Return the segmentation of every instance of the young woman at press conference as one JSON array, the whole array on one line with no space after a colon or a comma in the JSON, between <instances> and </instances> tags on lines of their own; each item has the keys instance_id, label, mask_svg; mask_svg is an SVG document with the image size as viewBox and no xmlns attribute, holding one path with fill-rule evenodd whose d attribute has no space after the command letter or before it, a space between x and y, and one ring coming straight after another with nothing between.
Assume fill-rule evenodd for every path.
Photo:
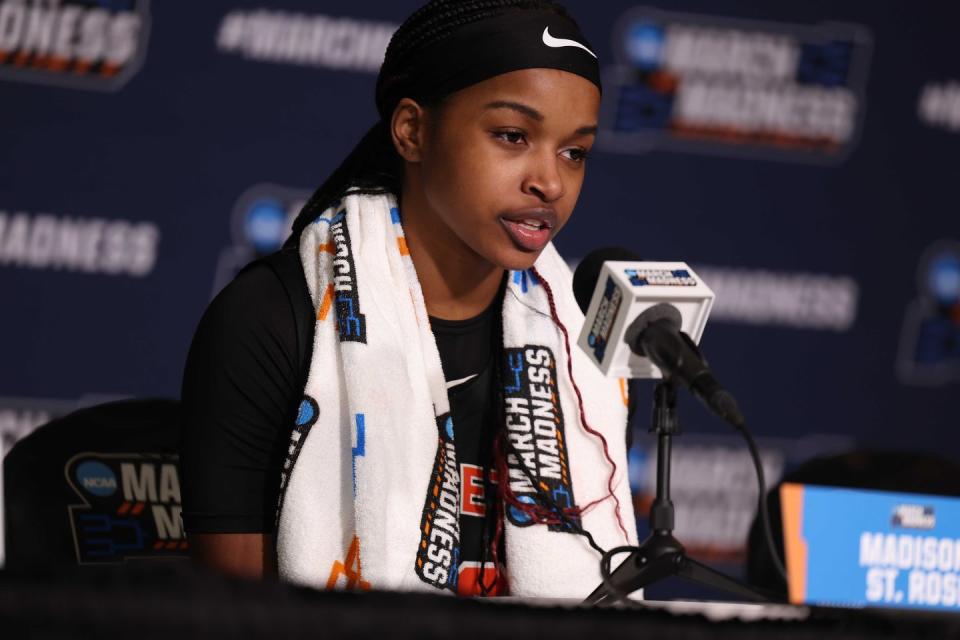
<instances>
[{"instance_id":1,"label":"young woman at press conference","mask_svg":"<svg viewBox=\"0 0 960 640\"><path fill-rule=\"evenodd\" d=\"M637 542L626 474L626 403L619 381L603 378L571 344L584 321L571 292L571 273L550 242L573 214L595 137L601 92L597 57L571 17L555 3L537 0L433 1L411 15L391 39L375 88L379 121L305 205L284 251L243 271L210 305L194 337L184 380L183 498L185 524L194 555L204 565L247 577L272 574L310 586L585 597L600 581L598 550Z\"/></svg>"}]
</instances>

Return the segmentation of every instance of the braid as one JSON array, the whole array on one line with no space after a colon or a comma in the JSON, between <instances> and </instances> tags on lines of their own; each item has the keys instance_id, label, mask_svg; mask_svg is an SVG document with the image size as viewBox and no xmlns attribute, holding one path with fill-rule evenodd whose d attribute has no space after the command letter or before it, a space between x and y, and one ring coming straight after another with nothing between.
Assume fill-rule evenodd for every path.
<instances>
[{"instance_id":1,"label":"braid","mask_svg":"<svg viewBox=\"0 0 960 640\"><path fill-rule=\"evenodd\" d=\"M376 102L381 120L369 130L350 154L315 192L296 218L287 246L296 246L303 229L321 213L348 192L373 194L390 192L399 195L403 166L402 160L394 148L387 124L397 103L403 97L409 74L408 64L413 56L449 36L463 26L512 11L531 10L551 11L572 20L564 8L550 0L432 0L412 13L391 37L377 81ZM422 106L433 106L443 101L444 95L417 96Z\"/></svg>"}]
</instances>

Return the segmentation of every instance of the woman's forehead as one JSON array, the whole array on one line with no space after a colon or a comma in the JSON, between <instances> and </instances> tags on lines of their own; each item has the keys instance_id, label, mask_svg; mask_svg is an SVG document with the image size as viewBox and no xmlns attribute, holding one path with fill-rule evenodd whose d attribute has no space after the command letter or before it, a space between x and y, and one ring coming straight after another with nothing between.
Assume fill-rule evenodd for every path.
<instances>
[{"instance_id":1,"label":"woman's forehead","mask_svg":"<svg viewBox=\"0 0 960 640\"><path fill-rule=\"evenodd\" d=\"M532 68L498 75L466 88L451 95L448 103L458 110L475 114L493 109L513 107L514 111L524 113L535 120L566 118L595 120L600 101L600 92L594 84L578 75L557 69Z\"/></svg>"}]
</instances>

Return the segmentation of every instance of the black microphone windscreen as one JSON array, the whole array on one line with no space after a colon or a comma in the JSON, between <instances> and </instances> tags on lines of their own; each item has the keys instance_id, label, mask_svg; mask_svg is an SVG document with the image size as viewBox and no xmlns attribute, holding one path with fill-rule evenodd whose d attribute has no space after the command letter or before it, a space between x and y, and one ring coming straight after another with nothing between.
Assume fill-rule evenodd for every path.
<instances>
[{"instance_id":1,"label":"black microphone windscreen","mask_svg":"<svg viewBox=\"0 0 960 640\"><path fill-rule=\"evenodd\" d=\"M632 251L622 247L607 247L592 251L578 264L573 276L573 290L576 301L585 315L586 313L604 262L609 261L641 261L640 257Z\"/></svg>"},{"instance_id":2,"label":"black microphone windscreen","mask_svg":"<svg viewBox=\"0 0 960 640\"><path fill-rule=\"evenodd\" d=\"M659 303L643 311L637 318L635 322L642 325L641 330L651 323L664 320L668 321L677 331L681 330L682 322L682 316L679 310L671 304L667 303Z\"/></svg>"}]
</instances>

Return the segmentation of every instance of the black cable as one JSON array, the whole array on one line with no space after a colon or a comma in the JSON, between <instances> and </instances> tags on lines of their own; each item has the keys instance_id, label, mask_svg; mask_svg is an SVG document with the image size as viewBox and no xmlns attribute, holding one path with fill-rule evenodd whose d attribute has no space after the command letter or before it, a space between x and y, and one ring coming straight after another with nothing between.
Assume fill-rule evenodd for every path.
<instances>
[{"instance_id":1,"label":"black cable","mask_svg":"<svg viewBox=\"0 0 960 640\"><path fill-rule=\"evenodd\" d=\"M759 510L765 541L776 568L786 582L787 572L777 550L772 532L770 517L766 499L766 481L758 448L746 425L731 422L732 426L742 435L746 442L757 475L759 494ZM600 568L604 586L615 598L619 602L633 607L637 604L628 599L626 594L616 585L612 582L610 565L613 558L616 554L637 551L640 547L624 546L611 549L602 555Z\"/></svg>"},{"instance_id":2,"label":"black cable","mask_svg":"<svg viewBox=\"0 0 960 640\"><path fill-rule=\"evenodd\" d=\"M591 547L602 556L607 553L603 548L598 545L590 532L585 529L581 525L564 513L563 508L558 505L549 494L540 486L540 482L532 473L528 467L524 464L523 459L510 441L508 435L504 433L503 438L511 452L517 460L519 466L538 494L541 499L545 502L547 507L554 510L568 528L575 533L586 538Z\"/></svg>"},{"instance_id":3,"label":"black cable","mask_svg":"<svg viewBox=\"0 0 960 640\"><path fill-rule=\"evenodd\" d=\"M633 607L637 606L619 586L612 582L612 572L611 567L612 559L616 554L638 551L640 547L628 546L617 547L606 551L598 545L590 532L568 516L546 491L542 489L506 434L504 438L510 451L519 462L519 466L540 497L558 516L571 531L585 537L592 548L601 553L600 568L603 585L618 603ZM787 580L786 570L775 545L766 498L766 483L759 451L753 438L744 423L732 425L745 438L756 472L759 491L759 509L765 540L775 566L782 577Z\"/></svg>"},{"instance_id":4,"label":"black cable","mask_svg":"<svg viewBox=\"0 0 960 640\"><path fill-rule=\"evenodd\" d=\"M641 550L640 547L630 546L621 546L608 550L601 559L600 569L602 578L602 582L608 593L613 595L616 602L630 608L644 608L640 604L630 599L628 593L622 589L612 581L612 576L611 563L614 556L621 553L634 553ZM602 602L598 604L606 604Z\"/></svg>"},{"instance_id":5,"label":"black cable","mask_svg":"<svg viewBox=\"0 0 960 640\"><path fill-rule=\"evenodd\" d=\"M565 514L563 510L546 491L541 488L538 481L523 461L522 457L509 439L505 425L501 424L503 440L518 461L518 465L545 504L552 509L570 530L577 534L585 537L592 548L601 554L600 569L603 585L613 596L617 602L630 606L637 606L628 597L629 595L612 582L611 564L613 556L630 551L639 551L640 547L627 546L617 547L607 551L598 545L590 532ZM766 497L766 483L761 460L757 446L745 423L738 423L727 420L745 439L756 471L759 492L758 504L765 541L774 564L779 574L787 581L787 572L777 550L773 537ZM500 390L500 372L497 368L497 386Z\"/></svg>"},{"instance_id":6,"label":"black cable","mask_svg":"<svg viewBox=\"0 0 960 640\"><path fill-rule=\"evenodd\" d=\"M540 497L550 509L554 510L568 528L575 533L586 538L591 547L601 555L600 564L600 569L603 585L613 596L617 602L632 607L640 606L629 599L629 593L625 592L612 581L611 560L615 554L638 550L640 547L628 546L617 547L608 551L604 550L595 540L590 532L573 519L568 516L549 494L539 486L539 482L526 465L505 432L503 436L512 454L517 458L519 466Z\"/></svg>"},{"instance_id":7,"label":"black cable","mask_svg":"<svg viewBox=\"0 0 960 640\"><path fill-rule=\"evenodd\" d=\"M787 581L787 571L780 557L773 537L768 507L766 497L766 484L761 460L757 446L745 423L738 424L731 422L733 427L745 438L756 472L759 491L759 511L765 540L775 567L784 580Z\"/></svg>"},{"instance_id":8,"label":"black cable","mask_svg":"<svg viewBox=\"0 0 960 640\"><path fill-rule=\"evenodd\" d=\"M586 538L591 547L601 555L600 566L601 575L604 585L619 601L634 604L629 599L627 594L611 581L612 573L610 567L612 556L622 552L634 550L638 547L627 546L619 547L606 551L597 543L590 532L566 514L547 492L540 487L539 483L532 473L523 462L514 446L505 435L505 439L511 451L516 458L523 472L534 487L542 500L546 502L548 507L554 510L568 528L574 532Z\"/></svg>"},{"instance_id":9,"label":"black cable","mask_svg":"<svg viewBox=\"0 0 960 640\"><path fill-rule=\"evenodd\" d=\"M497 413L501 418L498 422L500 433L497 437L501 437L507 448L515 457L522 471L547 506L556 512L558 516L571 531L586 538L590 546L601 555L600 568L604 585L612 592L619 601L628 601L626 595L610 581L610 561L607 557L608 553L598 544L590 532L577 522L570 518L548 493L541 487L539 481L523 461L523 457L519 453L509 438L502 408L504 404L503 391L503 384L500 363L504 362L503 345L501 341L498 349L499 355L497 365L494 369L494 383L497 390ZM506 275L501 285L501 292L505 291L506 281ZM505 509L513 505L502 504L500 508ZM500 482L509 482L509 478L501 478ZM498 329L497 335L502 335L502 329ZM503 326L498 322L498 327Z\"/></svg>"}]
</instances>

